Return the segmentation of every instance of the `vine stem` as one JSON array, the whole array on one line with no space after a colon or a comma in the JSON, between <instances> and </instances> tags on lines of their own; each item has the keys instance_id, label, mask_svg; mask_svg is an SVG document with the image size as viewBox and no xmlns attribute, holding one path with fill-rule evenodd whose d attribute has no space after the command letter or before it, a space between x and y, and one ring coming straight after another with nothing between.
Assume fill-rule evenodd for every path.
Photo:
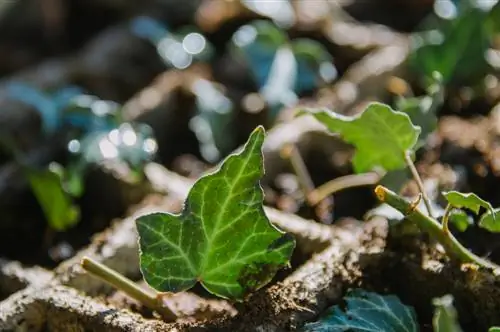
<instances>
[{"instance_id":1,"label":"vine stem","mask_svg":"<svg viewBox=\"0 0 500 332\"><path fill-rule=\"evenodd\" d=\"M148 291L140 287L135 283L121 274L110 268L86 256L82 258L81 263L82 268L91 274L109 284L119 290L124 292L131 297L137 300L147 307L160 313L165 321L173 321L176 319L176 315L169 309L161 304L159 293Z\"/></svg>"},{"instance_id":2,"label":"vine stem","mask_svg":"<svg viewBox=\"0 0 500 332\"><path fill-rule=\"evenodd\" d=\"M453 208L454 207L450 204L446 204L448 205L446 206L442 220L442 229L445 234L451 234L449 230L449 220L450 214Z\"/></svg>"},{"instance_id":3,"label":"vine stem","mask_svg":"<svg viewBox=\"0 0 500 332\"><path fill-rule=\"evenodd\" d=\"M433 218L431 205L428 197L425 190L423 182L412 160L411 155L409 151L404 152L405 161L411 172L413 177L415 180L420 191L429 216Z\"/></svg>"},{"instance_id":4,"label":"vine stem","mask_svg":"<svg viewBox=\"0 0 500 332\"><path fill-rule=\"evenodd\" d=\"M335 193L341 190L349 188L370 185L374 185L380 181L381 177L380 173L372 172L360 174L353 174L339 177L329 181L308 193L307 198L309 204L313 205L317 204L330 195Z\"/></svg>"},{"instance_id":5,"label":"vine stem","mask_svg":"<svg viewBox=\"0 0 500 332\"><path fill-rule=\"evenodd\" d=\"M310 193L315 189L315 187L306 165L300 153L297 148L294 144L286 144L281 151L282 158L288 158L293 169L297 176L300 185L305 196L308 197Z\"/></svg>"},{"instance_id":6,"label":"vine stem","mask_svg":"<svg viewBox=\"0 0 500 332\"><path fill-rule=\"evenodd\" d=\"M433 218L424 214L414 205L390 190L380 185L376 187L375 192L378 199L382 202L391 206L400 212L409 220L413 222L423 231L428 233L438 242L442 245L448 254L458 259L464 263L472 263L484 268L495 270L499 270L500 266L493 263L474 254L460 244L460 243L450 232L446 233L439 222Z\"/></svg>"}]
</instances>

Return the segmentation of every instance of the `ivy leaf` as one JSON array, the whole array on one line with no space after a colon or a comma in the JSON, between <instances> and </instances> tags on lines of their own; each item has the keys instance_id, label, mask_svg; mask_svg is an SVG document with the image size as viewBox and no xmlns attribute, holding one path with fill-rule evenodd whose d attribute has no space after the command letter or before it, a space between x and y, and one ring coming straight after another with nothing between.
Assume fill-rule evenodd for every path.
<instances>
[{"instance_id":1,"label":"ivy leaf","mask_svg":"<svg viewBox=\"0 0 500 332\"><path fill-rule=\"evenodd\" d=\"M294 239L288 234L283 233L271 225L263 210L263 192L259 182L263 174L263 161L261 149L265 135L263 127L258 127L251 135L247 143L240 152L227 157L218 170L199 179L191 189L182 212L177 215L166 213L155 213L138 218L137 225L140 241L141 270L145 279L153 288L163 292L177 292L189 289L199 281L207 291L222 297L241 300L246 294L263 286L270 281L278 270L287 264L295 245Z\"/></svg>"},{"instance_id":2,"label":"ivy leaf","mask_svg":"<svg viewBox=\"0 0 500 332\"><path fill-rule=\"evenodd\" d=\"M413 125L408 115L394 110L384 104L374 102L369 104L367 108L359 115L351 117L338 114L330 111L306 112L311 114L318 120L327 127L330 132L340 134L346 142L353 144L356 148L356 152L352 161L356 174L372 170L377 167L381 167L387 171L401 169L406 167L405 158L405 153L412 150L416 144L421 130L418 126Z\"/></svg>"},{"instance_id":3,"label":"ivy leaf","mask_svg":"<svg viewBox=\"0 0 500 332\"><path fill-rule=\"evenodd\" d=\"M60 176L49 169L45 170L27 169L26 167L25 172L33 192L42 208L50 227L57 231L63 231L75 225L79 219L79 209L72 204L72 200L69 194L64 191Z\"/></svg>"},{"instance_id":4,"label":"ivy leaf","mask_svg":"<svg viewBox=\"0 0 500 332\"><path fill-rule=\"evenodd\" d=\"M473 224L473 221L465 211L461 210L453 210L450 215L449 218L450 222L455 226L458 231L463 232L467 230L467 228Z\"/></svg>"},{"instance_id":5,"label":"ivy leaf","mask_svg":"<svg viewBox=\"0 0 500 332\"><path fill-rule=\"evenodd\" d=\"M342 332L346 331L357 332L377 332L381 331L394 332L415 332L419 331L416 315L413 308L405 305L394 295L382 296L372 292L368 292L360 289L356 289L348 292L345 298L346 304L345 308L337 305L329 309L328 313L318 321L313 323L309 323L305 325L303 331L320 332Z\"/></svg>"},{"instance_id":6,"label":"ivy leaf","mask_svg":"<svg viewBox=\"0 0 500 332\"><path fill-rule=\"evenodd\" d=\"M481 206L491 211L492 209L491 204L477 196L476 194L472 193L463 193L455 191L450 191L448 192L443 192L443 196L445 197L449 204L450 204L454 207L459 208L466 208L472 211L476 214L478 214Z\"/></svg>"},{"instance_id":7,"label":"ivy leaf","mask_svg":"<svg viewBox=\"0 0 500 332\"><path fill-rule=\"evenodd\" d=\"M500 220L499 216L500 212L500 208L496 208L489 211L488 211L482 215L479 222L479 226L491 232L495 232L496 233L500 232Z\"/></svg>"},{"instance_id":8,"label":"ivy leaf","mask_svg":"<svg viewBox=\"0 0 500 332\"><path fill-rule=\"evenodd\" d=\"M433 324L434 332L463 332L458 322L457 312L453 305L453 297L450 295L445 295L445 296L438 298L433 299L433 304L435 307L433 319Z\"/></svg>"}]
</instances>

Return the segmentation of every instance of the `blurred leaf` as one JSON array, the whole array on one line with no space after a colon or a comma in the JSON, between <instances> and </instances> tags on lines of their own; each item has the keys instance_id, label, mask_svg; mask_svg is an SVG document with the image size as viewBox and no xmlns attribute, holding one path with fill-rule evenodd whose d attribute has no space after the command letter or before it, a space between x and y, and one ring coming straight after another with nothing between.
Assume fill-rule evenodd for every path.
<instances>
[{"instance_id":1,"label":"blurred leaf","mask_svg":"<svg viewBox=\"0 0 500 332\"><path fill-rule=\"evenodd\" d=\"M154 157L157 150L157 144L154 138L151 127L145 124L133 124L124 122L119 126L108 131L100 131L90 132L81 138L78 142L79 148L73 152L75 157L82 158L81 160L86 164L121 163L125 163L133 169L140 168Z\"/></svg>"},{"instance_id":2,"label":"blurred leaf","mask_svg":"<svg viewBox=\"0 0 500 332\"><path fill-rule=\"evenodd\" d=\"M400 192L403 187L412 177L410 171L406 168L403 169L393 170L386 173L383 177L379 182L379 184L395 192Z\"/></svg>"},{"instance_id":3,"label":"blurred leaf","mask_svg":"<svg viewBox=\"0 0 500 332\"><path fill-rule=\"evenodd\" d=\"M471 5L466 1L462 1L459 6L458 15L452 20L440 20L436 27L422 33L414 35L413 40L415 48L410 59L411 66L416 72L420 72L423 76L430 77L434 71L442 73L444 85L453 84L458 85L469 84L475 80L483 77L489 68L488 64L485 58L485 53L489 46L491 31L487 24L488 12Z\"/></svg>"},{"instance_id":4,"label":"blurred leaf","mask_svg":"<svg viewBox=\"0 0 500 332\"><path fill-rule=\"evenodd\" d=\"M308 39L297 39L292 41L291 46L294 55L297 62L297 79L295 83L294 89L297 93L301 93L312 90L318 87L320 80L330 84L336 78L338 73L333 63L333 58L323 45L316 41Z\"/></svg>"},{"instance_id":5,"label":"blurred leaf","mask_svg":"<svg viewBox=\"0 0 500 332\"><path fill-rule=\"evenodd\" d=\"M331 133L339 133L346 142L353 144L356 148L356 152L352 161L356 173L361 173L380 167L387 171L401 169L406 167L405 154L415 147L421 129L413 125L408 115L401 112L395 111L385 104L371 102L361 114L353 117L341 115L328 110L312 111L306 111L301 114L312 114L316 119L326 126Z\"/></svg>"},{"instance_id":6,"label":"blurred leaf","mask_svg":"<svg viewBox=\"0 0 500 332\"><path fill-rule=\"evenodd\" d=\"M189 125L190 129L195 133L200 144L201 155L209 162L217 162L222 157L230 153L235 146L235 134L234 129L231 125L235 116L233 102L220 91L213 82L202 79L198 79L192 85L191 90L195 96L196 100L197 114L190 120Z\"/></svg>"},{"instance_id":7,"label":"blurred leaf","mask_svg":"<svg viewBox=\"0 0 500 332\"><path fill-rule=\"evenodd\" d=\"M450 215L449 217L449 221L453 224L458 231L463 232L467 230L467 228L473 224L473 221L465 211L461 210L453 210Z\"/></svg>"},{"instance_id":8,"label":"blurred leaf","mask_svg":"<svg viewBox=\"0 0 500 332\"><path fill-rule=\"evenodd\" d=\"M476 194L472 193L463 193L455 191L451 191L447 192L443 192L443 196L445 197L449 204L450 204L454 207L459 208L466 208L472 211L476 214L478 214L481 207L485 208L491 211L492 209L491 204L477 196Z\"/></svg>"},{"instance_id":9,"label":"blurred leaf","mask_svg":"<svg viewBox=\"0 0 500 332\"><path fill-rule=\"evenodd\" d=\"M479 226L491 232L496 232L494 233L500 232L500 208L498 208L488 211L482 215L479 222Z\"/></svg>"},{"instance_id":10,"label":"blurred leaf","mask_svg":"<svg viewBox=\"0 0 500 332\"><path fill-rule=\"evenodd\" d=\"M444 94L441 77L436 71L433 75L432 83L429 85L427 94L421 97L405 98L401 98L396 101L396 109L409 115L410 118L413 124L421 128L421 132L419 136L419 141L417 147L423 146L428 136L429 135L436 130L438 121L437 116L437 109L442 105L444 98Z\"/></svg>"},{"instance_id":11,"label":"blurred leaf","mask_svg":"<svg viewBox=\"0 0 500 332\"><path fill-rule=\"evenodd\" d=\"M315 323L308 323L304 326L303 331L320 332L342 332L346 331L355 332L417 332L419 329L416 315L413 308L405 305L394 295L382 296L373 292L369 292L359 289L348 291L348 293L345 297L346 305L345 307L337 305L328 309L327 313Z\"/></svg>"},{"instance_id":12,"label":"blurred leaf","mask_svg":"<svg viewBox=\"0 0 500 332\"><path fill-rule=\"evenodd\" d=\"M433 301L434 308L433 324L434 332L463 332L458 322L457 312L453 305L453 297L450 295L446 295L440 298L435 298Z\"/></svg>"},{"instance_id":13,"label":"blurred leaf","mask_svg":"<svg viewBox=\"0 0 500 332\"><path fill-rule=\"evenodd\" d=\"M38 170L25 168L25 173L28 179L33 192L43 210L50 227L55 230L59 231L63 231L75 225L79 220L79 209L72 204L72 200L69 194L64 191L62 186L61 177L57 174L49 170Z\"/></svg>"},{"instance_id":14,"label":"blurred leaf","mask_svg":"<svg viewBox=\"0 0 500 332\"><path fill-rule=\"evenodd\" d=\"M488 331L489 332L500 332L500 327L490 327Z\"/></svg>"},{"instance_id":15,"label":"blurred leaf","mask_svg":"<svg viewBox=\"0 0 500 332\"><path fill-rule=\"evenodd\" d=\"M286 44L288 40L286 35L282 31L269 21L258 20L243 26L238 29L233 36L232 41L236 49L242 54L249 65L259 87L264 86L267 82L273 61L276 55L277 50Z\"/></svg>"}]
</instances>

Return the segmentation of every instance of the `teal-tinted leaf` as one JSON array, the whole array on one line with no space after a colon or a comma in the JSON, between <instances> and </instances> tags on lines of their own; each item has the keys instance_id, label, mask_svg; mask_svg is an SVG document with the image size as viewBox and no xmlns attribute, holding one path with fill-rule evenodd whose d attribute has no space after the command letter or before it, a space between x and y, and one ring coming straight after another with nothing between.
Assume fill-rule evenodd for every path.
<instances>
[{"instance_id":1,"label":"teal-tinted leaf","mask_svg":"<svg viewBox=\"0 0 500 332\"><path fill-rule=\"evenodd\" d=\"M90 132L84 136L81 140L73 142L77 147L73 152L75 156L81 158L81 160L87 164L100 164L108 162L125 163L132 168L139 168L155 156L157 149L157 143L153 136L152 128L145 124L140 124L122 123L119 127L106 131L100 131Z\"/></svg>"},{"instance_id":2,"label":"teal-tinted leaf","mask_svg":"<svg viewBox=\"0 0 500 332\"><path fill-rule=\"evenodd\" d=\"M443 192L443 196L445 197L449 204L450 204L454 207L459 208L466 208L472 211L478 215L480 207L485 208L489 210L493 210L491 204L480 198L476 194L472 193L463 193L455 191L451 191L447 192Z\"/></svg>"},{"instance_id":3,"label":"teal-tinted leaf","mask_svg":"<svg viewBox=\"0 0 500 332\"><path fill-rule=\"evenodd\" d=\"M346 142L353 144L356 148L356 152L352 162L355 170L358 173L369 171L377 167L381 167L387 171L396 170L406 167L405 158L405 153L410 152L415 146L421 129L417 126L413 125L408 115L401 112L395 111L385 104L377 103L371 103L360 115L352 117L341 115L327 110L307 112L313 115L316 119L326 126L331 133L339 133Z\"/></svg>"},{"instance_id":4,"label":"teal-tinted leaf","mask_svg":"<svg viewBox=\"0 0 500 332\"><path fill-rule=\"evenodd\" d=\"M79 219L79 209L73 205L71 197L63 189L60 176L50 170L45 170L25 169L25 173L28 179L33 192L39 203L51 228L58 231L63 231L75 225Z\"/></svg>"},{"instance_id":5,"label":"teal-tinted leaf","mask_svg":"<svg viewBox=\"0 0 500 332\"><path fill-rule=\"evenodd\" d=\"M456 310L453 305L453 297L450 295L446 295L440 298L436 298L433 300L433 304L435 307L433 319L433 324L434 332L463 332L458 322L458 316Z\"/></svg>"},{"instance_id":6,"label":"teal-tinted leaf","mask_svg":"<svg viewBox=\"0 0 500 332\"><path fill-rule=\"evenodd\" d=\"M500 232L500 208L495 208L497 209L490 210L483 214L480 219L479 222L479 226L491 232Z\"/></svg>"},{"instance_id":7,"label":"teal-tinted leaf","mask_svg":"<svg viewBox=\"0 0 500 332\"><path fill-rule=\"evenodd\" d=\"M473 225L473 221L465 211L461 210L453 210L450 215L449 217L449 221L453 224L458 231L462 232L466 231L469 226Z\"/></svg>"},{"instance_id":8,"label":"teal-tinted leaf","mask_svg":"<svg viewBox=\"0 0 500 332\"><path fill-rule=\"evenodd\" d=\"M303 330L307 332L343 332L347 331L354 332L415 332L419 331L416 315L413 308L405 305L394 295L383 296L362 290L357 289L349 292L345 298L346 304L345 308L337 305L329 309L327 313L317 322L306 324Z\"/></svg>"},{"instance_id":9,"label":"teal-tinted leaf","mask_svg":"<svg viewBox=\"0 0 500 332\"><path fill-rule=\"evenodd\" d=\"M284 234L271 225L263 210L263 192L259 182L263 174L263 161L261 149L265 136L263 128L259 127L251 135L247 143L240 152L227 157L218 170L199 179L190 190L182 214L157 213L143 216L137 219L137 227L140 239L141 270L145 279L153 288L163 292L177 292L186 290L200 282L208 291L222 297L240 300L248 293L263 286L272 279L276 271L287 264L295 245L294 239L288 234Z\"/></svg>"},{"instance_id":10,"label":"teal-tinted leaf","mask_svg":"<svg viewBox=\"0 0 500 332\"><path fill-rule=\"evenodd\" d=\"M235 133L232 125L235 114L233 102L218 89L212 82L202 79L198 79L192 85L191 89L196 98L197 114L190 120L189 127L196 135L200 144L201 155L208 161L212 163L219 161L224 156L231 152L235 145Z\"/></svg>"},{"instance_id":11,"label":"teal-tinted leaf","mask_svg":"<svg viewBox=\"0 0 500 332\"><path fill-rule=\"evenodd\" d=\"M243 26L238 29L233 36L232 40L234 47L244 58L251 70L259 88L265 85L269 77L272 64L278 50L288 42L287 36L279 29L275 25L268 21L259 20Z\"/></svg>"},{"instance_id":12,"label":"teal-tinted leaf","mask_svg":"<svg viewBox=\"0 0 500 332\"><path fill-rule=\"evenodd\" d=\"M297 62L297 77L294 88L296 93L301 93L315 89L322 83L330 83L336 79L338 73L333 63L333 58L323 45L316 41L308 39L301 39L292 40L291 48Z\"/></svg>"}]
</instances>

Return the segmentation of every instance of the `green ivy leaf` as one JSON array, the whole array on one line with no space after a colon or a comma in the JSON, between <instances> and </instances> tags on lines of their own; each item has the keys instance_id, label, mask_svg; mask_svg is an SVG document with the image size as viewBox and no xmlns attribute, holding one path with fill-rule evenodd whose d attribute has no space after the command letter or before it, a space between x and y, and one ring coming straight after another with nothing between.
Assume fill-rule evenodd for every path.
<instances>
[{"instance_id":1,"label":"green ivy leaf","mask_svg":"<svg viewBox=\"0 0 500 332\"><path fill-rule=\"evenodd\" d=\"M495 232L496 233L500 232L500 208L496 208L488 211L482 215L479 222L479 226L491 232Z\"/></svg>"},{"instance_id":2,"label":"green ivy leaf","mask_svg":"<svg viewBox=\"0 0 500 332\"><path fill-rule=\"evenodd\" d=\"M72 200L69 194L64 191L60 176L50 170L37 170L26 168L25 172L33 192L42 208L50 227L58 231L63 231L75 225L79 220L79 209L72 204Z\"/></svg>"},{"instance_id":3,"label":"green ivy leaf","mask_svg":"<svg viewBox=\"0 0 500 332\"><path fill-rule=\"evenodd\" d=\"M137 225L140 241L141 270L147 283L159 291L170 292L177 292L189 289L199 281L208 291L222 297L240 300L248 293L261 287L270 281L278 270L287 264L295 245L294 239L288 234L282 233L271 225L263 210L263 192L259 182L263 174L263 161L261 149L265 135L263 127L258 127L251 135L247 143L239 153L228 156L218 170L199 179L191 189L181 214L155 213L138 218Z\"/></svg>"},{"instance_id":4,"label":"green ivy leaf","mask_svg":"<svg viewBox=\"0 0 500 332\"><path fill-rule=\"evenodd\" d=\"M490 327L488 331L489 332L500 332L500 327Z\"/></svg>"},{"instance_id":5,"label":"green ivy leaf","mask_svg":"<svg viewBox=\"0 0 500 332\"><path fill-rule=\"evenodd\" d=\"M346 142L353 144L356 148L356 153L352 161L356 174L372 170L377 167L381 167L388 171L406 168L405 153L412 150L416 144L421 130L418 126L413 125L408 115L394 110L382 103L371 103L360 115L351 117L324 110L318 111L307 111L328 128L329 132L340 134Z\"/></svg>"},{"instance_id":6,"label":"green ivy leaf","mask_svg":"<svg viewBox=\"0 0 500 332\"><path fill-rule=\"evenodd\" d=\"M462 210L453 210L450 215L449 218L450 222L455 226L458 231L462 232L466 231L469 226L473 224L473 220Z\"/></svg>"},{"instance_id":7,"label":"green ivy leaf","mask_svg":"<svg viewBox=\"0 0 500 332\"><path fill-rule=\"evenodd\" d=\"M318 321L313 323L309 323L305 325L303 331L320 332L341 332L345 331L356 332L378 332L382 331L401 332L415 332L419 331L416 315L413 308L405 305L394 295L382 296L375 293L369 292L360 289L356 289L348 292L345 298L347 304L345 308L337 305L329 309L326 315Z\"/></svg>"},{"instance_id":8,"label":"green ivy leaf","mask_svg":"<svg viewBox=\"0 0 500 332\"><path fill-rule=\"evenodd\" d=\"M491 211L492 207L491 204L477 196L476 194L472 193L463 193L455 191L450 191L448 192L443 192L443 196L445 197L449 204L450 204L454 207L459 208L466 208L472 211L477 215L481 206Z\"/></svg>"},{"instance_id":9,"label":"green ivy leaf","mask_svg":"<svg viewBox=\"0 0 500 332\"><path fill-rule=\"evenodd\" d=\"M433 299L433 304L435 307L433 319L433 324L434 332L463 332L458 322L458 316L456 310L453 305L453 297L450 295L445 295L445 296L438 298Z\"/></svg>"}]
</instances>

